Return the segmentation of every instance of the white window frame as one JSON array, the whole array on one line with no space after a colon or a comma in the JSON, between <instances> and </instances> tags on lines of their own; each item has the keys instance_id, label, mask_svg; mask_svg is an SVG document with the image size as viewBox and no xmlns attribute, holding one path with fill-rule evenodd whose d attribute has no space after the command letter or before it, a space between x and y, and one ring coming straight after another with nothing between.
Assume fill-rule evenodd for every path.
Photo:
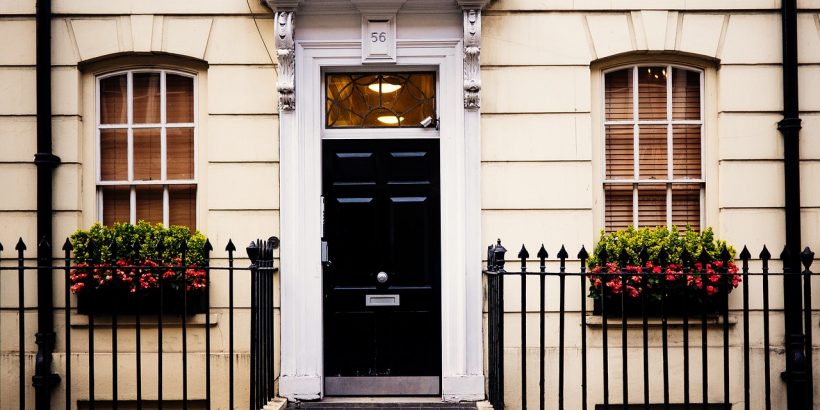
<instances>
[{"instance_id":1,"label":"white window frame","mask_svg":"<svg viewBox=\"0 0 820 410\"><path fill-rule=\"evenodd\" d=\"M170 211L169 190L169 185L191 185L198 186L198 168L197 164L198 138L197 78L195 74L178 70L144 68L121 70L96 76L95 87L95 141L97 220L102 222L104 214L104 204L102 186L130 186L129 222L133 224L137 223L136 202L136 186L163 186L163 225L169 226ZM133 129L160 128L160 179L147 181L133 179ZM193 128L193 179L181 180L167 180L167 147L166 132L168 128ZM160 73L160 123L133 123L133 77L134 73ZM101 177L102 164L100 142L102 129L127 129L127 159L128 163L127 180L103 181ZM187 123L166 123L166 78L168 73L191 78L193 82L193 122ZM127 122L122 124L101 124L101 105L100 82L107 78L123 75L127 75Z\"/></svg>"},{"instance_id":2,"label":"white window frame","mask_svg":"<svg viewBox=\"0 0 820 410\"><path fill-rule=\"evenodd\" d=\"M665 64L659 62L621 65L601 71L601 101L601 151L603 158L601 170L603 208L601 221L606 227L606 196L604 188L608 185L632 185L633 196L632 201L632 226L639 228L639 187L649 185L666 185L666 227L672 228L672 185L700 185L699 214L700 218L698 229L703 230L705 223L706 160L705 121L705 69L679 64ZM640 171L639 127L644 125L665 125L667 129L667 179L639 179ZM700 125L700 153L701 179L673 179L674 172L673 149L673 129L674 125ZM639 116L639 80L638 73L640 68L664 66L667 72L666 89L666 104L667 114L665 120L641 120ZM606 128L610 125L633 125L633 179L607 179ZM700 90L700 120L677 120L673 118L672 96L673 72L675 68L699 72ZM633 105L632 120L607 120L606 115L606 74L625 69L632 69L632 91Z\"/></svg>"}]
</instances>

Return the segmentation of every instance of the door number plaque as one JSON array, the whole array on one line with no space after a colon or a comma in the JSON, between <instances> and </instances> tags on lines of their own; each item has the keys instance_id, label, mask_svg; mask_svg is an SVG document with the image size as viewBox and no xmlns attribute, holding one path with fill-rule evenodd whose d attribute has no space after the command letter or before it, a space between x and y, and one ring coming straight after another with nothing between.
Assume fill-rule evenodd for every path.
<instances>
[{"instance_id":1,"label":"door number plaque","mask_svg":"<svg viewBox=\"0 0 820 410\"><path fill-rule=\"evenodd\" d=\"M364 15L362 22L362 63L375 63L396 62L396 37L395 14L391 15Z\"/></svg>"}]
</instances>

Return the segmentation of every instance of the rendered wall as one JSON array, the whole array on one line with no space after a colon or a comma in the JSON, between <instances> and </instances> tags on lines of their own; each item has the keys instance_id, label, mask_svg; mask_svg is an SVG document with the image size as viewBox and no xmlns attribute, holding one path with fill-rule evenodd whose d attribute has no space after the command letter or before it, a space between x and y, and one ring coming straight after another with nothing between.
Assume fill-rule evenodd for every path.
<instances>
[{"instance_id":1,"label":"rendered wall","mask_svg":"<svg viewBox=\"0 0 820 410\"><path fill-rule=\"evenodd\" d=\"M483 241L490 245L498 237L506 242L509 270L519 270L515 256L523 242L533 256L543 242L552 257L547 269L557 270L555 256L563 243L573 258L582 244L591 250L602 226L602 162L600 61L665 61L695 57L706 65L705 95L706 225L740 249L746 243L756 258L764 242L776 256L784 246L783 145L776 123L782 118L781 33L779 1L569 1L545 2L509 0L493 2L483 13L482 60L482 173ZM815 1L798 1L799 15L800 104L803 127L801 134L801 201L803 212L803 240L806 245L820 246L819 192L817 188L820 124L816 89L820 76L820 28ZM511 276L505 283L506 324L505 333L506 402L510 409L520 408L520 279ZM567 289L567 334L566 407L578 407L580 398L580 283L569 282ZM527 316L528 404L538 406L538 279L528 280ZM589 318L589 404L603 403L600 318ZM547 403L557 400L558 314L546 315ZM730 327L732 399L742 401L742 324ZM670 329L671 402L682 403L681 327ZM610 327L610 403L621 403L620 326ZM629 327L630 369L636 380L630 384L630 401L642 401L640 327ZM662 404L660 326L650 330L651 402ZM719 348L711 348L710 398L714 403L722 399L722 356ZM774 407L784 406L784 391L778 375L785 362L781 347L771 350ZM752 313L752 363L762 363L761 312ZM771 325L772 346L783 345L782 314L774 312ZM557 312L557 279L547 279L547 311ZM782 282L771 281L772 309L782 309ZM700 398L700 365L693 359L691 396ZM760 279L751 279L752 309L761 309ZM710 346L720 346L720 327L711 327ZM762 386L762 366L752 368L752 382ZM730 307L741 308L741 291L730 296ZM762 403L762 389L752 390L752 406ZM693 349L691 355L699 360L701 351ZM578 262L572 261L568 268L577 271ZM529 271L538 270L537 263L529 263ZM689 342L699 343L699 332Z\"/></svg>"},{"instance_id":2,"label":"rendered wall","mask_svg":"<svg viewBox=\"0 0 820 410\"><path fill-rule=\"evenodd\" d=\"M236 257L246 258L245 247L253 239L278 234L279 219L278 160L278 118L272 14L258 2L245 0L84 2L55 0L53 4L52 58L54 151L63 161L55 172L54 194L56 256L64 239L76 229L88 227L97 219L95 185L95 72L115 68L104 60L118 56L124 68L153 60L174 67L174 60L162 61L161 53L204 61L208 65L179 66L188 70L196 66L198 117L196 165L198 169L197 226L214 245L213 265L226 265L226 244L231 237L237 248ZM30 256L36 255L36 171L32 162L36 148L35 73L35 0L14 0L0 3L0 122L0 243L4 245L3 257L17 256L13 249L19 236L27 242ZM228 291L227 274L223 271L212 273L211 324L197 315L189 326L189 398L204 399L204 331L212 332L214 406L227 407ZM0 375L0 409L17 407L17 283L15 271L3 271L0 289ZM236 405L247 407L249 332L250 281L247 271L236 274L236 369ZM169 317L164 330L164 398L181 399L180 323ZM72 344L73 400L87 400L87 316L72 314ZM132 352L119 355L119 395L121 400L135 399L134 325L124 327L118 334L119 352ZM111 399L111 326L101 326L96 332L96 399ZM26 314L27 404L33 405L33 370L36 324L36 296L35 275L33 270L26 275L26 305L33 308ZM155 382L157 341L155 326L143 326L143 393L149 399L156 396ZM65 354L63 314L55 315L58 337L54 371L64 375ZM55 307L64 307L62 276L55 275ZM54 390L53 407L63 407L64 382ZM247 266L248 260L241 259L235 265Z\"/></svg>"}]
</instances>

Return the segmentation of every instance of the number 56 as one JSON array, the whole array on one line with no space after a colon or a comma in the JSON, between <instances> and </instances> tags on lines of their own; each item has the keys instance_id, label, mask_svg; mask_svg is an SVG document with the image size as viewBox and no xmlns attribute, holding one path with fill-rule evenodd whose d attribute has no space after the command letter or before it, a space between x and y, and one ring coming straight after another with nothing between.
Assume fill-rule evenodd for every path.
<instances>
[{"instance_id":1,"label":"number 56","mask_svg":"<svg viewBox=\"0 0 820 410\"><path fill-rule=\"evenodd\" d=\"M384 32L371 32L371 42L385 42L386 40L386 33Z\"/></svg>"}]
</instances>

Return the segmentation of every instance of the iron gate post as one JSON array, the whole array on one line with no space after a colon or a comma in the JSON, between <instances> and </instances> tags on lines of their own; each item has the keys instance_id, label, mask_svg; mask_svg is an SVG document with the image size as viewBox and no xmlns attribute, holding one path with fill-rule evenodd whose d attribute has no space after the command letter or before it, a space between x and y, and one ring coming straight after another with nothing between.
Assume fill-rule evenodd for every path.
<instances>
[{"instance_id":1,"label":"iron gate post","mask_svg":"<svg viewBox=\"0 0 820 410\"><path fill-rule=\"evenodd\" d=\"M783 283L784 289L784 310L785 332L786 370L780 375L786 383L787 404L788 410L798 410L811 409L811 403L808 399L811 386L807 384L807 365L805 351L805 339L803 325L803 308L802 303L803 299L801 281L802 277L799 263L795 265L795 258L786 246L780 256L784 269Z\"/></svg>"}]
</instances>

